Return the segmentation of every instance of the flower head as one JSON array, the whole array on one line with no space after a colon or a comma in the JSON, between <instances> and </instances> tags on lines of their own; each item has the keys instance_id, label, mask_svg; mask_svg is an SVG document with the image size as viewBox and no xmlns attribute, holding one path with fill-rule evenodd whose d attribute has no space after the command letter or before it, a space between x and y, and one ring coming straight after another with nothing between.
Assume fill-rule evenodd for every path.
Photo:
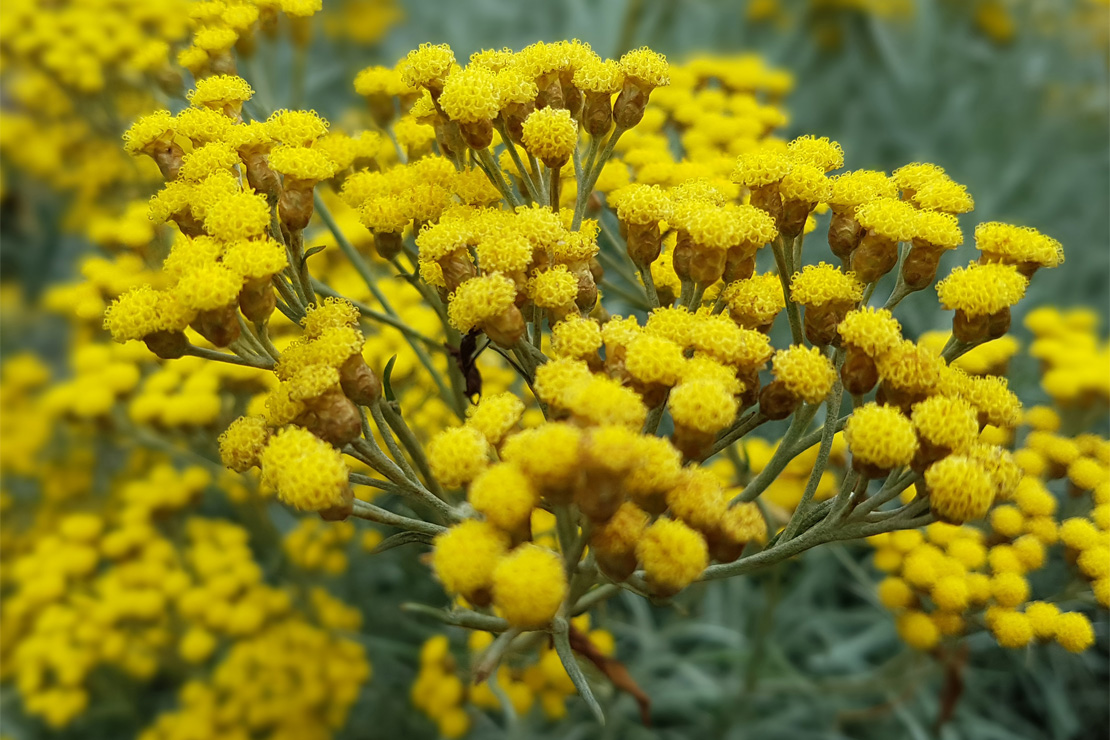
<instances>
[{"instance_id":1,"label":"flower head","mask_svg":"<svg viewBox=\"0 0 1110 740\"><path fill-rule=\"evenodd\" d=\"M568 162L577 145L578 137L578 125L567 109L543 108L531 112L524 121L522 141L527 150L550 167L557 168Z\"/></svg>"},{"instance_id":2,"label":"flower head","mask_svg":"<svg viewBox=\"0 0 1110 740\"><path fill-rule=\"evenodd\" d=\"M339 451L303 428L290 426L283 429L271 437L261 455L262 482L273 487L281 500L299 509L317 511L342 505L349 500L348 469Z\"/></svg>"},{"instance_id":3,"label":"flower head","mask_svg":"<svg viewBox=\"0 0 1110 740\"><path fill-rule=\"evenodd\" d=\"M772 362L775 378L783 382L789 391L796 397L808 403L820 403L828 396L836 379L836 372L830 360L816 347L805 347L801 345L793 345L775 353Z\"/></svg>"},{"instance_id":4,"label":"flower head","mask_svg":"<svg viewBox=\"0 0 1110 740\"><path fill-rule=\"evenodd\" d=\"M1024 296L1029 281L1014 266L996 263L982 264L972 263L966 268L954 268L947 278L937 283L937 292L942 305L949 310L959 310L971 317L989 315L1014 305Z\"/></svg>"},{"instance_id":5,"label":"flower head","mask_svg":"<svg viewBox=\"0 0 1110 740\"><path fill-rule=\"evenodd\" d=\"M917 450L917 440L912 423L897 408L869 403L856 409L848 420L844 434L854 459L883 471L887 471L909 464Z\"/></svg>"},{"instance_id":6,"label":"flower head","mask_svg":"<svg viewBox=\"0 0 1110 740\"><path fill-rule=\"evenodd\" d=\"M511 625L524 628L541 626L547 623L555 616L566 594L567 586L566 576L562 561L553 551L533 544L525 544L518 547L500 561L493 574L493 597L495 606Z\"/></svg>"}]
</instances>

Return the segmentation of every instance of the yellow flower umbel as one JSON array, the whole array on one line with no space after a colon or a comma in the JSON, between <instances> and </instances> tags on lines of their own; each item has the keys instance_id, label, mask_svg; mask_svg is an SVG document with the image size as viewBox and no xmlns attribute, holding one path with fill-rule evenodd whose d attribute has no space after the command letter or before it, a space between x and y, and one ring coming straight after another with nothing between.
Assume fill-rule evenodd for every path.
<instances>
[{"instance_id":1,"label":"yellow flower umbel","mask_svg":"<svg viewBox=\"0 0 1110 740\"><path fill-rule=\"evenodd\" d=\"M943 307L956 312L953 321L953 336L960 341L973 344L1000 337L1008 331L1010 324L1010 307L1016 304L1024 295L1029 281L1014 266L997 263L978 264L972 263L966 268L956 268L937 285L937 292Z\"/></svg>"},{"instance_id":2,"label":"yellow flower umbel","mask_svg":"<svg viewBox=\"0 0 1110 740\"><path fill-rule=\"evenodd\" d=\"M888 310L867 307L847 312L836 328L846 354L841 370L841 377L845 391L860 397L871 391L880 378L876 360L902 341L900 324Z\"/></svg>"},{"instance_id":3,"label":"yellow flower umbel","mask_svg":"<svg viewBox=\"0 0 1110 740\"><path fill-rule=\"evenodd\" d=\"M523 628L535 628L544 626L555 616L566 595L567 583L562 561L553 551L531 544L525 544L518 547L500 560L493 573L493 602L495 607L511 625Z\"/></svg>"},{"instance_id":4,"label":"yellow flower umbel","mask_svg":"<svg viewBox=\"0 0 1110 740\"><path fill-rule=\"evenodd\" d=\"M870 479L883 478L896 468L908 465L913 459L918 449L917 441L911 421L895 408L871 403L854 410L845 428L845 438L852 453L853 468Z\"/></svg>"},{"instance_id":5,"label":"yellow flower umbel","mask_svg":"<svg viewBox=\"0 0 1110 740\"><path fill-rule=\"evenodd\" d=\"M851 268L859 280L865 284L874 282L894 268L898 259L898 243L912 240L916 234L917 224L917 211L905 202L891 198L879 198L858 207L855 217L864 231L858 247L851 253Z\"/></svg>"},{"instance_id":6,"label":"yellow flower umbel","mask_svg":"<svg viewBox=\"0 0 1110 740\"><path fill-rule=\"evenodd\" d=\"M280 499L297 508L318 512L330 516L343 516L351 512L353 496L348 483L348 469L339 451L324 442L307 430L296 427L287 427L270 438L259 459L264 483L273 487Z\"/></svg>"},{"instance_id":7,"label":"yellow flower umbel","mask_svg":"<svg viewBox=\"0 0 1110 740\"><path fill-rule=\"evenodd\" d=\"M954 455L945 458L927 468L924 474L927 492L932 510L943 520L955 523L967 522L983 517L989 509L994 499L996 489L989 473L976 461L964 456Z\"/></svg>"},{"instance_id":8,"label":"yellow flower umbel","mask_svg":"<svg viewBox=\"0 0 1110 740\"><path fill-rule=\"evenodd\" d=\"M858 282L852 273L844 274L837 267L822 263L816 266L808 265L801 271L794 274L790 287L792 300L805 307L804 326L807 339L815 345L829 345L837 339L837 328L848 312L858 304L863 295L863 285Z\"/></svg>"},{"instance_id":9,"label":"yellow flower umbel","mask_svg":"<svg viewBox=\"0 0 1110 740\"><path fill-rule=\"evenodd\" d=\"M644 531L636 547L636 554L644 569L645 576L655 592L663 596L672 595L680 591L696 579L708 564L708 548L703 536L680 521L664 518L657 520Z\"/></svg>"},{"instance_id":10,"label":"yellow flower umbel","mask_svg":"<svg viewBox=\"0 0 1110 740\"><path fill-rule=\"evenodd\" d=\"M817 348L793 345L786 349L776 352L772 360L775 380L763 388L759 395L760 409L768 418L775 419L787 418L801 403L816 404L821 403L831 391L837 376L832 362Z\"/></svg>"}]
</instances>

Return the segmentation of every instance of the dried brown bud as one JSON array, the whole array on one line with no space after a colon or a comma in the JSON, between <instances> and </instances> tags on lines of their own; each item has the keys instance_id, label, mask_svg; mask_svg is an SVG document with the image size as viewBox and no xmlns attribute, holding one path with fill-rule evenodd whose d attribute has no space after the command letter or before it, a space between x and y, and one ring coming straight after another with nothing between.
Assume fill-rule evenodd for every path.
<instances>
[{"instance_id":1,"label":"dried brown bud","mask_svg":"<svg viewBox=\"0 0 1110 740\"><path fill-rule=\"evenodd\" d=\"M834 211L830 221L828 236L828 242L832 252L843 261L848 262L852 253L859 244L863 232L860 225L851 213Z\"/></svg>"},{"instance_id":2,"label":"dried brown bud","mask_svg":"<svg viewBox=\"0 0 1110 740\"><path fill-rule=\"evenodd\" d=\"M897 264L898 256L897 243L886 237L878 235L872 232L867 232L862 238L858 247L851 255L851 269L855 272L858 279L865 284L875 282L890 271Z\"/></svg>"},{"instance_id":3,"label":"dried brown bud","mask_svg":"<svg viewBox=\"0 0 1110 740\"><path fill-rule=\"evenodd\" d=\"M349 399L362 406L369 406L381 399L382 389L381 382L374 371L367 364L361 354L355 353L346 360L339 370L341 387Z\"/></svg>"},{"instance_id":4,"label":"dried brown bud","mask_svg":"<svg viewBox=\"0 0 1110 740\"><path fill-rule=\"evenodd\" d=\"M359 437L362 432L362 422L361 415L353 401L346 396L341 389L335 388L316 398L306 402L306 409L293 422L310 431L321 439L340 449Z\"/></svg>"},{"instance_id":5,"label":"dried brown bud","mask_svg":"<svg viewBox=\"0 0 1110 740\"><path fill-rule=\"evenodd\" d=\"M226 347L239 338L241 330L237 316L238 307L236 302L222 308L199 312L191 325L200 334L217 347Z\"/></svg>"},{"instance_id":6,"label":"dried brown bud","mask_svg":"<svg viewBox=\"0 0 1110 740\"><path fill-rule=\"evenodd\" d=\"M249 320L255 323L261 323L267 320L271 315L276 306L276 297L271 281L267 279L258 279L247 281L238 296L238 304L244 316Z\"/></svg>"},{"instance_id":7,"label":"dried brown bud","mask_svg":"<svg viewBox=\"0 0 1110 740\"><path fill-rule=\"evenodd\" d=\"M284 180L283 189L278 201L278 209L279 217L284 228L291 232L298 232L306 228L313 214L314 207L313 200L314 183L293 178L287 176Z\"/></svg>"},{"instance_id":8,"label":"dried brown bud","mask_svg":"<svg viewBox=\"0 0 1110 740\"><path fill-rule=\"evenodd\" d=\"M522 314L517 306L513 305L497 316L482 323L482 328L490 339L503 348L512 348L525 334L526 324Z\"/></svg>"},{"instance_id":9,"label":"dried brown bud","mask_svg":"<svg viewBox=\"0 0 1110 740\"><path fill-rule=\"evenodd\" d=\"M606 135L613 126L613 111L610 94L603 92L586 92L582 116L582 125L589 134L595 138L600 138Z\"/></svg>"},{"instance_id":10,"label":"dried brown bud","mask_svg":"<svg viewBox=\"0 0 1110 740\"><path fill-rule=\"evenodd\" d=\"M849 345L846 350L845 360L841 370L841 376L844 388L852 395L863 395L871 391L877 383L879 378L875 360L859 349Z\"/></svg>"},{"instance_id":11,"label":"dried brown bud","mask_svg":"<svg viewBox=\"0 0 1110 740\"><path fill-rule=\"evenodd\" d=\"M759 400L761 412L770 419L775 420L787 418L799 406L800 401L787 387L781 380L775 380L760 391Z\"/></svg>"},{"instance_id":12,"label":"dried brown bud","mask_svg":"<svg viewBox=\"0 0 1110 740\"><path fill-rule=\"evenodd\" d=\"M189 341L183 332L175 332L164 330L160 330L143 337L143 340L149 350L162 359L177 359L184 356L189 346Z\"/></svg>"},{"instance_id":13,"label":"dried brown bud","mask_svg":"<svg viewBox=\"0 0 1110 740\"><path fill-rule=\"evenodd\" d=\"M493 129L491 121L484 120L476 123L460 123L459 126L460 135L467 145L473 149L478 150L483 150L489 146L492 142Z\"/></svg>"}]
</instances>

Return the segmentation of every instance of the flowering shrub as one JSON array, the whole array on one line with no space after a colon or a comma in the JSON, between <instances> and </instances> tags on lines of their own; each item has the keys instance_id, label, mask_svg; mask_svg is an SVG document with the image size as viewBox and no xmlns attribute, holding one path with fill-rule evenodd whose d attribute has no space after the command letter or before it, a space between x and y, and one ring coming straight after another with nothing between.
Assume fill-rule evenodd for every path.
<instances>
[{"instance_id":1,"label":"flowering shrub","mask_svg":"<svg viewBox=\"0 0 1110 740\"><path fill-rule=\"evenodd\" d=\"M448 45L421 44L394 67L367 67L352 80L370 126L340 131L313 110L263 108L247 66L261 38L286 33L303 50L319 2L199 3L142 24L128 4L103 24L139 37L128 51L76 59L38 27L33 9L5 10L31 42L12 53L51 61L49 75L19 68L20 125L32 131L36 116L59 121L53 151L89 153L71 169L15 156L15 164L77 194L70 210L105 254L83 260L81 283L52 287L44 303L71 318L72 343L65 380L30 352L3 361L4 577L2 677L17 687L24 710L54 728L70 727L103 696L105 669L137 682L176 681L178 704L152 717L143 737L328 737L344 724L371 671L359 611L324 586L353 561L397 548L434 587L410 615L470 630L465 657L437 634L413 658L412 702L448 737L462 737L485 709L512 725L536 703L554 721L580 700L603 722L599 691L627 691L650 719L652 699L620 660L610 631L591 628L591 617L622 592L666 607L702 582L744 576L836 542L867 540L883 578L876 591L907 645L942 658L982 632L1006 649L1051 641L1076 654L1091 647L1110 600L1110 442L1096 434L1110 403L1107 348L1088 312L1035 308L1025 318L1049 403L1025 409L1006 381L1012 311L1041 272L1064 262L1061 244L1032 228L987 221L973 230L978 259L943 273L941 259L965 241L957 216L974 210L973 196L935 163L908 163L891 173L847 168L840 144L820 136L781 137L791 76L750 56L701 56L676 65L646 47L606 60L577 40L477 52L462 66ZM97 95L101 76L141 71L145 85L174 74L169 47L188 38L175 57L195 80L169 111L142 97L118 148L64 123L81 112L41 101L45 86ZM907 337L897 315L908 296L935 292L952 332ZM276 528L270 498L299 514L296 526ZM77 3L64 28L90 17Z\"/></svg>"}]
</instances>

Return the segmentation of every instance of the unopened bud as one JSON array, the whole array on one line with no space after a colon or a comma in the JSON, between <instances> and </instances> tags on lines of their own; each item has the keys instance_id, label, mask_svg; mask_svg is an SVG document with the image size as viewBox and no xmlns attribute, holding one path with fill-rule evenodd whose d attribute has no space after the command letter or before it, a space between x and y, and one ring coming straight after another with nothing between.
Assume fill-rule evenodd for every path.
<instances>
[{"instance_id":1,"label":"unopened bud","mask_svg":"<svg viewBox=\"0 0 1110 740\"><path fill-rule=\"evenodd\" d=\"M843 261L848 262L852 253L858 246L863 233L862 228L851 212L841 212L834 210L830 222L828 234L828 242L832 252Z\"/></svg>"},{"instance_id":2,"label":"unopened bud","mask_svg":"<svg viewBox=\"0 0 1110 740\"><path fill-rule=\"evenodd\" d=\"M376 374L367 364L361 354L355 353L350 356L339 369L341 387L346 396L357 404L364 406L369 406L381 399L382 389L381 382Z\"/></svg>"},{"instance_id":3,"label":"unopened bud","mask_svg":"<svg viewBox=\"0 0 1110 740\"><path fill-rule=\"evenodd\" d=\"M851 269L855 272L858 279L865 284L876 282L883 276L892 270L897 263L898 257L897 243L886 237L878 235L872 232L868 232L862 238L858 247L851 255Z\"/></svg>"},{"instance_id":4,"label":"unopened bud","mask_svg":"<svg viewBox=\"0 0 1110 740\"><path fill-rule=\"evenodd\" d=\"M841 376L844 389L851 394L861 396L871 391L879 380L878 370L874 359L861 350L850 345L846 349L845 360L841 370Z\"/></svg>"},{"instance_id":5,"label":"unopened bud","mask_svg":"<svg viewBox=\"0 0 1110 740\"><path fill-rule=\"evenodd\" d=\"M482 323L482 328L490 339L502 347L508 349L515 345L525 333L526 323L519 309L514 304L506 309L496 316Z\"/></svg>"},{"instance_id":6,"label":"unopened bud","mask_svg":"<svg viewBox=\"0 0 1110 740\"><path fill-rule=\"evenodd\" d=\"M247 281L238 296L238 304L243 315L249 320L255 323L262 323L270 317L276 306L276 297L271 280L262 278Z\"/></svg>"},{"instance_id":7,"label":"unopened bud","mask_svg":"<svg viewBox=\"0 0 1110 740\"><path fill-rule=\"evenodd\" d=\"M218 347L226 347L240 337L240 327L237 315L238 307L236 302L222 308L209 310L199 312L191 325L195 330L214 345Z\"/></svg>"},{"instance_id":8,"label":"unopened bud","mask_svg":"<svg viewBox=\"0 0 1110 740\"><path fill-rule=\"evenodd\" d=\"M163 359L177 359L184 356L189 347L189 341L184 333L177 331L159 330L143 337L143 341L151 352Z\"/></svg>"},{"instance_id":9,"label":"unopened bud","mask_svg":"<svg viewBox=\"0 0 1110 740\"><path fill-rule=\"evenodd\" d=\"M760 391L759 398L761 412L770 419L775 420L786 419L800 405L800 401L787 387L781 380L775 380Z\"/></svg>"}]
</instances>

